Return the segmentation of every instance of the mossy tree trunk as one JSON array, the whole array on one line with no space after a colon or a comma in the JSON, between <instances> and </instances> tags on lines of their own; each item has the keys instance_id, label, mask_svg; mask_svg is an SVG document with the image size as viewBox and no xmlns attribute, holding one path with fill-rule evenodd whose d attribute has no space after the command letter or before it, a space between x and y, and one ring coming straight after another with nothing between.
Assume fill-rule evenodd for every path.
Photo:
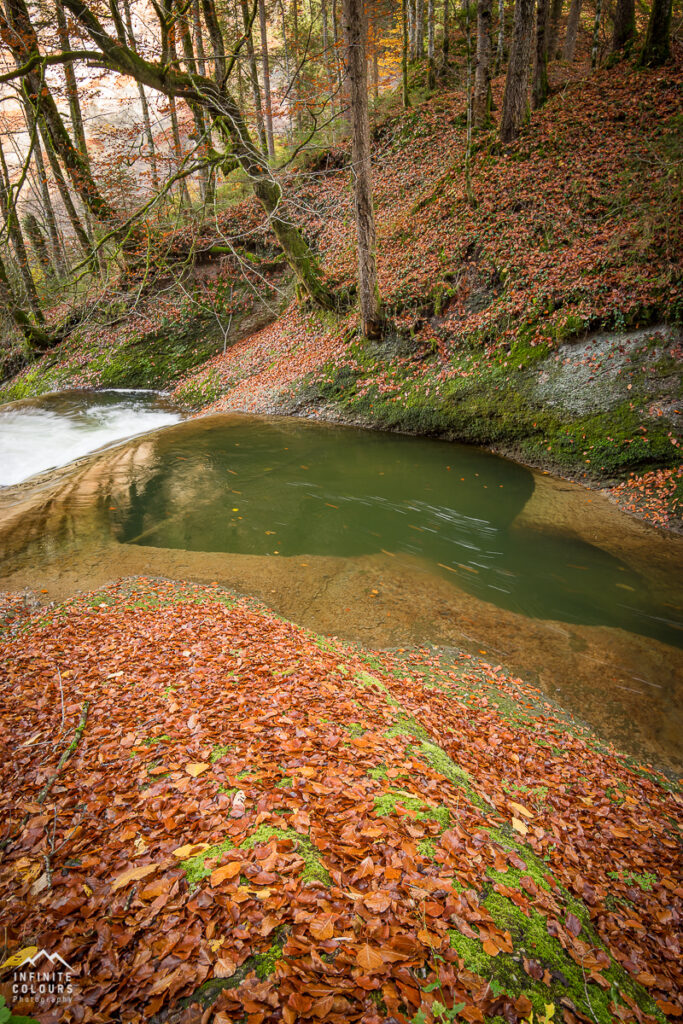
<instances>
[{"instance_id":1,"label":"mossy tree trunk","mask_svg":"<svg viewBox=\"0 0 683 1024\"><path fill-rule=\"evenodd\" d=\"M110 67L169 97L184 99L188 104L195 102L209 113L214 127L227 144L226 159L233 155L247 175L256 196L266 212L269 226L273 231L303 291L319 306L328 309L336 308L336 297L325 282L321 268L311 248L287 211L281 187L273 175L263 154L254 144L240 109L224 83L228 69L225 57L218 51L219 63L223 69L223 79L218 81L186 73L172 66L148 61L109 35L90 8L81 0L64 0L65 4L99 48ZM204 0L204 14L211 7L210 0ZM220 45L217 36L214 45Z\"/></svg>"},{"instance_id":2,"label":"mossy tree trunk","mask_svg":"<svg viewBox=\"0 0 683 1024\"><path fill-rule=\"evenodd\" d=\"M652 0L652 5L644 47L640 59L640 65L651 67L659 66L670 58L671 52L670 34L672 15L672 0Z\"/></svg>"},{"instance_id":3,"label":"mossy tree trunk","mask_svg":"<svg viewBox=\"0 0 683 1024\"><path fill-rule=\"evenodd\" d=\"M4 263L0 255L0 306L23 335L31 351L39 350L43 351L53 347L60 338L48 334L41 326L35 323L24 309L15 294Z\"/></svg>"}]
</instances>

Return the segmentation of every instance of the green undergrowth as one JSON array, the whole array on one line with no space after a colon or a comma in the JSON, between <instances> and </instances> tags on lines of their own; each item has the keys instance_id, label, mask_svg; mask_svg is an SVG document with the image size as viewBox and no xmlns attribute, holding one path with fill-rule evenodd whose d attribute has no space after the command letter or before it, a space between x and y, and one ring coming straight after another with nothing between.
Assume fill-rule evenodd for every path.
<instances>
[{"instance_id":1,"label":"green undergrowth","mask_svg":"<svg viewBox=\"0 0 683 1024\"><path fill-rule=\"evenodd\" d=\"M509 826L488 830L492 838L505 849L514 850L526 864L525 870L511 868L502 873L488 868L490 884L485 884L479 897L498 927L511 934L513 953L500 952L494 957L485 952L480 940L467 937L455 929L449 931L451 946L456 949L467 967L488 981L496 993L504 992L513 998L523 993L532 1001L535 1014L540 1014L548 1003L564 1004L567 998L580 1013L600 1024L610 1024L615 1018L608 1004L628 1005L621 993L625 993L644 1011L664 1022L663 1017L646 991L613 959L593 928L587 907L567 892L553 877L548 865L522 843L516 840ZM581 925L580 938L594 949L599 948L610 957L610 966L602 972L610 987L605 990L590 980L586 971L569 956L558 939L548 933L548 918L531 907L528 914L507 897L492 888L497 883L524 892L523 878L531 879L540 888L551 894L562 909L561 920L571 913ZM543 971L543 980L534 980L523 970L522 959L537 961Z\"/></svg>"},{"instance_id":2,"label":"green undergrowth","mask_svg":"<svg viewBox=\"0 0 683 1024\"><path fill-rule=\"evenodd\" d=\"M604 361L609 368L581 381L590 411L578 414L572 403L572 367L563 367L562 381L553 382L558 373L556 354L547 344L531 347L520 327L520 335L502 355L486 356L479 341L473 338L456 346L445 364L437 354L412 344L412 358L405 359L411 343L381 346L360 341L351 345L347 362L335 361L308 375L293 390L290 401L295 412L311 408L332 410L337 418L385 430L432 436L492 447L510 453L532 465L551 466L563 472L591 479L619 479L634 470L678 465L680 452L670 441L677 428L668 411L683 395L675 360L666 347L667 335L634 349L625 362ZM647 409L660 400L664 414L650 414ZM562 358L571 358L571 347L564 347ZM441 370L456 374L440 380Z\"/></svg>"},{"instance_id":3,"label":"green undergrowth","mask_svg":"<svg viewBox=\"0 0 683 1024\"><path fill-rule=\"evenodd\" d=\"M143 388L162 389L172 384L193 368L207 361L221 349L222 342L214 322L204 316L189 315L172 322L163 320L156 330L145 333L119 334L107 332L108 343L102 346L101 339L75 334L10 380L0 386L0 402L14 401L72 387L109 388Z\"/></svg>"},{"instance_id":4,"label":"green undergrowth","mask_svg":"<svg viewBox=\"0 0 683 1024\"><path fill-rule=\"evenodd\" d=\"M321 859L320 853L310 839L293 830L261 825L238 846L227 838L192 857L180 863L185 872L188 884L192 888L196 888L204 878L208 877L224 853L234 849L250 850L259 845L267 843L274 839L278 841L289 840L296 844L296 852L303 860L304 864L301 879L304 883L317 882L327 886L331 885L331 878ZM212 867L205 866L207 861L214 862Z\"/></svg>"}]
</instances>

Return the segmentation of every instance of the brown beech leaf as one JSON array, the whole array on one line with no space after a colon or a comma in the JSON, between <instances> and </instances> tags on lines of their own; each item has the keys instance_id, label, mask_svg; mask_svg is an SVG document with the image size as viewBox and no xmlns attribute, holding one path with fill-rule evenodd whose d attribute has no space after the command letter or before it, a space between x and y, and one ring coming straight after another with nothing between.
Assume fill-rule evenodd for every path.
<instances>
[{"instance_id":1,"label":"brown beech leaf","mask_svg":"<svg viewBox=\"0 0 683 1024\"><path fill-rule=\"evenodd\" d=\"M157 864L149 864L129 869L116 877L111 886L112 891L116 891L121 888L127 885L131 882L140 880L157 870Z\"/></svg>"},{"instance_id":2,"label":"brown beech leaf","mask_svg":"<svg viewBox=\"0 0 683 1024\"><path fill-rule=\"evenodd\" d=\"M383 966L384 962L381 954L376 950L366 944L359 951L356 957L356 962L364 971L371 972L379 970Z\"/></svg>"}]
</instances>

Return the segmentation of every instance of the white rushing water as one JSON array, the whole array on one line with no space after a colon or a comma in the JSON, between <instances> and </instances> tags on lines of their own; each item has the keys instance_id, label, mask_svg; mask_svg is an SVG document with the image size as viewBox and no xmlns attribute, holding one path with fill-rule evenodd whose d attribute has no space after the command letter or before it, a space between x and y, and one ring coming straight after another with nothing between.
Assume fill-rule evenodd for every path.
<instances>
[{"instance_id":1,"label":"white rushing water","mask_svg":"<svg viewBox=\"0 0 683 1024\"><path fill-rule=\"evenodd\" d=\"M99 448L179 421L183 416L152 392L111 390L100 392L68 392L45 395L40 398L12 403L0 408L0 487L17 484L40 472L65 465Z\"/></svg>"}]
</instances>

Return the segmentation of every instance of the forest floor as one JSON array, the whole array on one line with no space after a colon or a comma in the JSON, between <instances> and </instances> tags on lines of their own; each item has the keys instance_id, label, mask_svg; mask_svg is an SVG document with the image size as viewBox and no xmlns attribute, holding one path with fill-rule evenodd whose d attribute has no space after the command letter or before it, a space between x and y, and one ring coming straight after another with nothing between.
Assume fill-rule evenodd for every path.
<instances>
[{"instance_id":1,"label":"forest floor","mask_svg":"<svg viewBox=\"0 0 683 1024\"><path fill-rule=\"evenodd\" d=\"M135 578L47 609L21 614L18 601L2 615L3 717L7 755L0 766L4 853L0 881L6 962L0 966L0 997L46 1024L59 1020L140 1023L380 1022L484 1021L643 1022L679 1018L683 1012L679 847L683 822L680 791L659 773L621 757L533 689L482 658L432 648L375 653L312 634L221 588ZM41 948L58 951L74 970L70 1009L12 997L15 965Z\"/></svg>"},{"instance_id":2,"label":"forest floor","mask_svg":"<svg viewBox=\"0 0 683 1024\"><path fill-rule=\"evenodd\" d=\"M63 387L171 387L176 401L201 413L235 410L326 418L378 428L433 435L483 445L537 467L608 490L623 507L657 525L680 529L683 515L681 333L683 314L681 185L683 56L678 48L675 60L658 70L641 70L629 59L591 73L587 62L550 64L552 95L513 145L501 149L493 128L475 134L469 167L472 193L466 188L466 120L463 88L440 89L408 111L395 110L386 98L375 113L373 164L380 290L392 325L383 344L370 344L357 336L355 311L339 317L297 307L283 273L267 271L267 288L254 298L258 274L236 283L234 265L200 269L194 296L187 286L141 297L123 320L82 329L45 357L0 386L0 400L8 401ZM354 227L350 209L348 145L344 141L292 171L288 186L330 276L341 285L355 281ZM258 223L253 200L245 199L226 208L223 230ZM219 291L230 326L225 339L201 297L211 286ZM504 80L495 80L493 97L499 106Z\"/></svg>"}]
</instances>

